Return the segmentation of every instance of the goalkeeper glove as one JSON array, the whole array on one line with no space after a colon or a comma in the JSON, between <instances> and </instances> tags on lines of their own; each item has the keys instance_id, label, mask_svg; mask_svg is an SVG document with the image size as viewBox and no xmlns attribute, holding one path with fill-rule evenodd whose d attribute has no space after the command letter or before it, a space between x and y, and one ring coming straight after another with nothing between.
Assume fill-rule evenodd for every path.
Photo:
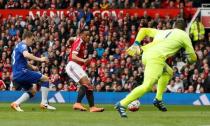
<instances>
[{"instance_id":1,"label":"goalkeeper glove","mask_svg":"<svg viewBox=\"0 0 210 126\"><path fill-rule=\"evenodd\" d=\"M133 45L126 50L126 53L131 56L138 55L142 54L141 53L140 44L138 41L135 41Z\"/></svg>"}]
</instances>

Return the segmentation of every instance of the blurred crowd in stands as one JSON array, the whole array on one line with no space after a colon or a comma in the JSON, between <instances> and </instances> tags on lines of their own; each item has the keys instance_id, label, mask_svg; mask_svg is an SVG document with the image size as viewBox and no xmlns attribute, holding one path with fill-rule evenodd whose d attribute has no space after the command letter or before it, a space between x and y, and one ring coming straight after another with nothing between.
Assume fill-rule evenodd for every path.
<instances>
[{"instance_id":1,"label":"blurred crowd in stands","mask_svg":"<svg viewBox=\"0 0 210 126\"><path fill-rule=\"evenodd\" d=\"M143 17L137 14L131 15L127 14L123 15L119 15L116 17L101 16L99 15L94 17L90 9L103 8L101 9L112 8L134 8L138 7L153 8L152 6L159 8L172 7L179 8L188 4L193 5L192 1L187 0L180 2L182 0L178 0L171 2L171 0L151 0L127 0L89 0L89 2L84 5L76 3L76 8L71 8L75 5L74 1L66 0L45 0L41 2L43 0L8 0L8 3L4 0L0 0L0 8L51 8L58 9L71 7L70 9L70 14L60 17L56 14L52 17L45 15L41 17L37 15L33 19L30 15L25 18L10 15L6 18L0 18L0 90L15 90L12 82L11 63L11 54L14 47L21 39L22 33L27 30L32 31L34 34L36 43L29 49L35 56L47 56L51 63L39 63L32 61L29 63L39 66L39 71L49 76L50 78L50 89L54 91L77 91L77 85L73 80L69 78L65 72L65 66L68 61L68 57L72 42L68 41L69 37L76 36L82 28L89 29L91 34L90 41L87 45L87 50L84 50L85 54L85 58L91 58L91 61L86 70L92 83L95 87L95 91L116 92L130 91L135 87L141 84L143 80L144 67L141 61L141 57L136 56L130 57L125 54L125 51L134 41L139 29L146 27L161 29L171 29L175 20L185 17L181 14L173 18L167 15L165 17L161 17L157 13L154 18L150 17L145 10ZM205 81L209 75L209 67L206 58L210 53L210 33L205 33L205 29L200 21L196 20L191 27L190 34L195 49L198 56L198 63L191 65L186 64L185 61L184 52L182 51L175 56L168 59L168 63L174 70L174 76L167 87L167 92L192 93L194 92L199 93L210 92L210 84ZM152 41L152 38L147 37L142 42L142 46ZM152 90L154 92L157 90L155 85ZM35 84L33 88L40 89ZM77 13L74 9L78 10ZM139 4L141 2L145 4Z\"/></svg>"},{"instance_id":2,"label":"blurred crowd in stands","mask_svg":"<svg viewBox=\"0 0 210 126\"><path fill-rule=\"evenodd\" d=\"M83 7L87 2L89 4L91 9L113 9L120 8L118 9L129 8L174 8L193 7L197 7L201 6L201 2L203 1L207 4L208 0L0 0L0 9L65 9L67 8L76 7L79 2Z\"/></svg>"}]
</instances>

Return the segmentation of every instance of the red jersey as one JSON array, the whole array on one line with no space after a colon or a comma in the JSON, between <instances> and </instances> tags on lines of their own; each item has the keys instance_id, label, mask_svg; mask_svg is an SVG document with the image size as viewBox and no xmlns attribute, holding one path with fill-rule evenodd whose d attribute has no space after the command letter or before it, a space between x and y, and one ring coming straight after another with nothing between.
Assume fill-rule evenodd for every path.
<instances>
[{"instance_id":1,"label":"red jersey","mask_svg":"<svg viewBox=\"0 0 210 126\"><path fill-rule=\"evenodd\" d=\"M75 41L74 41L70 50L69 59L69 61L73 61L72 58L72 54L74 53L75 54L80 58L84 59L84 51L86 48L85 44L81 38L79 36L78 39L77 37ZM85 64L83 62L79 62L77 61L76 63L82 66Z\"/></svg>"}]
</instances>

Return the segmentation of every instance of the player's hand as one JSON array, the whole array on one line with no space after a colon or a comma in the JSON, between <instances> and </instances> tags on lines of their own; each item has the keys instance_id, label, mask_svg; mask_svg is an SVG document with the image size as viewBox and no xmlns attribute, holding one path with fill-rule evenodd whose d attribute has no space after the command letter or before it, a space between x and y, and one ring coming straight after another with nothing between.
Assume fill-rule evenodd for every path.
<instances>
[{"instance_id":1,"label":"player's hand","mask_svg":"<svg viewBox=\"0 0 210 126\"><path fill-rule=\"evenodd\" d=\"M90 60L91 59L84 59L84 61L82 61L86 64L89 64Z\"/></svg>"},{"instance_id":2,"label":"player's hand","mask_svg":"<svg viewBox=\"0 0 210 126\"><path fill-rule=\"evenodd\" d=\"M39 68L36 66L32 66L32 70L37 71L39 71Z\"/></svg>"},{"instance_id":3,"label":"player's hand","mask_svg":"<svg viewBox=\"0 0 210 126\"><path fill-rule=\"evenodd\" d=\"M126 50L126 53L131 56L137 55L141 55L141 50L139 45L134 44Z\"/></svg>"},{"instance_id":4,"label":"player's hand","mask_svg":"<svg viewBox=\"0 0 210 126\"><path fill-rule=\"evenodd\" d=\"M49 60L47 57L41 57L40 60L42 62L47 62L48 64Z\"/></svg>"}]
</instances>

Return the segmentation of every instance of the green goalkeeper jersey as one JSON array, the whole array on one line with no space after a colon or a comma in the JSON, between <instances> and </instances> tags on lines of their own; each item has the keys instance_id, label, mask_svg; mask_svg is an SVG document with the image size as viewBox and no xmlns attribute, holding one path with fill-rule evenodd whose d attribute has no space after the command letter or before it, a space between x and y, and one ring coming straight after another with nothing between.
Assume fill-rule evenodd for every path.
<instances>
[{"instance_id":1,"label":"green goalkeeper jersey","mask_svg":"<svg viewBox=\"0 0 210 126\"><path fill-rule=\"evenodd\" d=\"M188 34L184 31L177 29L163 30L159 30L151 28L141 28L137 35L136 39L135 41L140 42L145 38L143 37L148 36L153 38L153 42L148 44L144 46L142 46L143 51L146 52L152 52L152 54L158 54L162 56L166 59L174 55L182 48L184 48L189 62L191 63L196 62L197 58L190 39Z\"/></svg>"}]
</instances>

